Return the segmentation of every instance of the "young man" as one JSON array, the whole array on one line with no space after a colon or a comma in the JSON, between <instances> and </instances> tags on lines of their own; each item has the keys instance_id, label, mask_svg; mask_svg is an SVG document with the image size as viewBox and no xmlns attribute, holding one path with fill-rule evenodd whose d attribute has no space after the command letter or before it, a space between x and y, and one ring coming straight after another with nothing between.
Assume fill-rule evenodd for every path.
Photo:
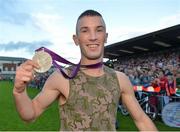
<instances>
[{"instance_id":1,"label":"young man","mask_svg":"<svg viewBox=\"0 0 180 132\"><path fill-rule=\"evenodd\" d=\"M123 102L126 106L135 122L135 123L139 130L150 130L154 131L157 130L152 121L148 118L139 105L134 95L134 92L131 84L127 76L122 73L113 70L107 67L103 66L97 68L91 69L85 68L79 70L75 78L69 80L63 77L63 76L58 70L53 73L48 79L39 95L32 100L28 97L26 91L26 87L27 83L33 79L33 69L39 67L36 63L31 60L29 60L24 63L17 69L16 74L14 88L13 92L15 99L17 109L20 114L21 118L26 121L31 121L36 119L54 100L58 99L60 104L61 126L60 130L106 130L116 130L115 127L117 108L119 101L120 96ZM81 54L81 65L88 65L97 63L103 61L104 43L106 43L108 35L106 32L106 28L105 23L102 17L98 12L91 10L87 10L80 15L77 21L76 30L76 35L73 35L73 39L76 45L80 46ZM69 72L69 69L66 70Z\"/></svg>"}]
</instances>

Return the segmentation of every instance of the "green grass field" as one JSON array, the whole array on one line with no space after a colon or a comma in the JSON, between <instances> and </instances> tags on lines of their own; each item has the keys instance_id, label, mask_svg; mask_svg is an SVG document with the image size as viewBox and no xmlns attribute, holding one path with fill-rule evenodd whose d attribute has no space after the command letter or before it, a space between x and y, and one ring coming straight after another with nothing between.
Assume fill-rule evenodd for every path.
<instances>
[{"instance_id":1,"label":"green grass field","mask_svg":"<svg viewBox=\"0 0 180 132\"><path fill-rule=\"evenodd\" d=\"M60 127L59 116L58 107L58 103L56 102L53 103L35 122L31 123L26 123L21 120L16 110L13 98L12 91L13 87L13 83L12 82L4 81L0 81L0 131L18 131L22 130L27 131L58 131ZM123 116L119 113L118 114L118 119L120 126L118 130L123 131L137 131L137 129L134 124L131 118L128 115L127 117ZM160 121L155 121L155 123L159 131L180 131L180 129L178 128L172 128L167 126L163 124L163 122L159 120ZM32 97L32 98L38 94L39 90L31 88L28 88L28 92L30 97Z\"/></svg>"}]
</instances>

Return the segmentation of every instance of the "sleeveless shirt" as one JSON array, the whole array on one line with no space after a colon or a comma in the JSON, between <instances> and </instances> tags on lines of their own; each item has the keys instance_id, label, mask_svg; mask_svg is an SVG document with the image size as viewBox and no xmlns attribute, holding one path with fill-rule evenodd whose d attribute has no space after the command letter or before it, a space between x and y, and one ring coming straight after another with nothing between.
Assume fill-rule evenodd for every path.
<instances>
[{"instance_id":1,"label":"sleeveless shirt","mask_svg":"<svg viewBox=\"0 0 180 132\"><path fill-rule=\"evenodd\" d=\"M82 71L80 70L74 79L69 80L70 88L69 95L65 104L61 105L59 109L60 111L60 120L61 126L60 130L65 131L110 131L116 131L115 126L117 110L117 107L119 103L120 93L120 88L117 76L114 70L109 68L105 66L102 67L104 67L104 71L105 73L101 76L97 77L93 77L86 74Z\"/></svg>"}]
</instances>

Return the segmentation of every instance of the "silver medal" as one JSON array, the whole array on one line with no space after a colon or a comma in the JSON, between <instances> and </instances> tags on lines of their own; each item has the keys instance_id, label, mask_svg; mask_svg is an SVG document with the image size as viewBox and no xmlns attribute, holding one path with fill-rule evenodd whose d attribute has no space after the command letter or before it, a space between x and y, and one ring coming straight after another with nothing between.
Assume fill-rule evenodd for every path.
<instances>
[{"instance_id":1,"label":"silver medal","mask_svg":"<svg viewBox=\"0 0 180 132\"><path fill-rule=\"evenodd\" d=\"M34 70L39 73L43 73L49 70L52 65L52 58L48 53L43 51L42 49L41 51L37 51L33 57L32 60L38 63L40 67L39 69L35 68Z\"/></svg>"}]
</instances>

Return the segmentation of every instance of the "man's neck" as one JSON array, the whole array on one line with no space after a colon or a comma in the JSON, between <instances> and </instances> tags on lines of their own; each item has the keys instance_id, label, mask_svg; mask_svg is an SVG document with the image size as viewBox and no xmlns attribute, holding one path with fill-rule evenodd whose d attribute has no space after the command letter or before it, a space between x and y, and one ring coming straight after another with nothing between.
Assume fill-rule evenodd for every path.
<instances>
[{"instance_id":1,"label":"man's neck","mask_svg":"<svg viewBox=\"0 0 180 132\"><path fill-rule=\"evenodd\" d=\"M88 65L95 64L101 62L103 62L103 59L100 58L100 59L93 60L81 59L81 65Z\"/></svg>"},{"instance_id":2,"label":"man's neck","mask_svg":"<svg viewBox=\"0 0 180 132\"><path fill-rule=\"evenodd\" d=\"M100 76L104 74L103 65L100 66L96 68L83 68L81 69L85 74L96 77L96 76ZM101 59L93 60L89 60L83 59L81 61L81 65L89 65L98 63L104 61Z\"/></svg>"}]
</instances>

